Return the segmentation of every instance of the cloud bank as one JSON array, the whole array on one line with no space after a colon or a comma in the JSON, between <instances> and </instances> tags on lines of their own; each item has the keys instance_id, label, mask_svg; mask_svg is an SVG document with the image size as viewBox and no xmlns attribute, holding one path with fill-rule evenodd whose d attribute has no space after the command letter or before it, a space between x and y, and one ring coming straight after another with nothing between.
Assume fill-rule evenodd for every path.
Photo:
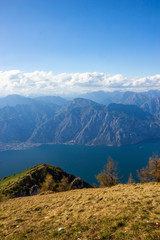
<instances>
[{"instance_id":1,"label":"cloud bank","mask_svg":"<svg viewBox=\"0 0 160 240\"><path fill-rule=\"evenodd\" d=\"M62 73L55 76L52 72L36 71L28 73L25 73L19 70L12 70L10 71L0 71L0 96L3 96L11 94L18 94L27 96L32 95L58 95L67 94L84 93L86 92L103 90L104 91L125 90L144 91L152 89L160 90L160 74L152 76L148 76L141 78L138 77L128 78L120 74L113 75L95 72L91 73L87 72L83 73Z\"/></svg>"}]
</instances>

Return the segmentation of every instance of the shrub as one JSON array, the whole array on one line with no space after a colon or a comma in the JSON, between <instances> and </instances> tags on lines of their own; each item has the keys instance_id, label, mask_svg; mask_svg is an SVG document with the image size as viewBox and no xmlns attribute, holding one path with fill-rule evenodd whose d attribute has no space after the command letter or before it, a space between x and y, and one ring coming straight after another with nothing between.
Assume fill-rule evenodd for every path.
<instances>
[{"instance_id":1,"label":"shrub","mask_svg":"<svg viewBox=\"0 0 160 240\"><path fill-rule=\"evenodd\" d=\"M69 190L70 186L69 181L68 183L68 178L64 176L63 177L61 180L57 189L57 191L64 191Z\"/></svg>"},{"instance_id":2,"label":"shrub","mask_svg":"<svg viewBox=\"0 0 160 240\"><path fill-rule=\"evenodd\" d=\"M54 189L56 185L55 181L53 179L52 175L48 174L47 174L44 182L42 183L41 187L41 191L43 191L54 190Z\"/></svg>"}]
</instances>

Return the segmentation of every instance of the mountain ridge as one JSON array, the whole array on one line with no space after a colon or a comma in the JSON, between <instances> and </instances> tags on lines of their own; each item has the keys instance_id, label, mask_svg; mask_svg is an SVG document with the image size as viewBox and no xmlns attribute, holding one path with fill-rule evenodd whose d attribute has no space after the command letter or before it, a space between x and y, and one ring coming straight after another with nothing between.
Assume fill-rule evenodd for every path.
<instances>
[{"instance_id":1,"label":"mountain ridge","mask_svg":"<svg viewBox=\"0 0 160 240\"><path fill-rule=\"evenodd\" d=\"M84 181L80 178L76 178L74 175L70 174L67 173L60 168L47 164L42 163L44 164L39 164L23 171L15 175L15 174L11 176L6 177L0 180L0 193L6 196L11 198L15 197L30 196L35 195L43 191L47 191L50 190L54 192L65 191L70 189L85 188L91 188L92 186Z\"/></svg>"},{"instance_id":2,"label":"mountain ridge","mask_svg":"<svg viewBox=\"0 0 160 240\"><path fill-rule=\"evenodd\" d=\"M87 104L83 106L77 105L74 102L79 103L79 99L75 99L69 106L69 110L61 112L54 116L45 123L44 123L38 128L36 130L30 139L31 142L36 143L40 140L40 142L45 143L72 144L101 145L117 145L134 144L150 138L158 138L160 133L160 123L154 116L149 113L145 112L137 106L133 105L111 104L107 106L94 104L95 103L90 101L91 105Z\"/></svg>"},{"instance_id":3,"label":"mountain ridge","mask_svg":"<svg viewBox=\"0 0 160 240\"><path fill-rule=\"evenodd\" d=\"M6 106L0 109L0 150L12 148L30 146L44 144L68 144L116 146L134 144L148 140L158 140L160 135L160 99L157 95L140 106L134 104L111 103L108 105L100 104L89 99L79 98L79 97L59 105L53 103L54 97L42 97L40 101L36 101L29 104L19 104L15 106ZM123 95L128 97L133 96L133 92L125 92ZM154 95L153 91L149 94ZM139 96L140 92L135 95ZM160 94L156 91L156 95ZM113 94L118 94L117 92Z\"/></svg>"}]
</instances>

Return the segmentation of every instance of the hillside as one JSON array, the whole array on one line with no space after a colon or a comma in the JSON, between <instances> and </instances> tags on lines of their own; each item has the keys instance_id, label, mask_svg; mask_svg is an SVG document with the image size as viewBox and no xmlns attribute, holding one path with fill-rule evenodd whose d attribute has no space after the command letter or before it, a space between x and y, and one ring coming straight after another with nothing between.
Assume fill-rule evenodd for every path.
<instances>
[{"instance_id":1,"label":"hillside","mask_svg":"<svg viewBox=\"0 0 160 240\"><path fill-rule=\"evenodd\" d=\"M73 175L69 174L65 172L60 168L52 166L48 164L39 164L18 174L6 177L1 180L0 181L0 194L2 194L2 196L12 197L29 196L38 194L40 192L50 190L56 192L63 191L75 188L91 187L89 184L80 179L80 182L78 179L78 186L76 182L77 178Z\"/></svg>"},{"instance_id":2,"label":"hillside","mask_svg":"<svg viewBox=\"0 0 160 240\"><path fill-rule=\"evenodd\" d=\"M160 239L160 184L156 183L150 183L146 184L124 185L119 185L109 188L98 188L91 189L73 190L65 192L11 199L0 203L0 239L11 240L18 240L26 239L31 240L35 239L39 240L43 239L66 240L90 240L108 239L123 240L137 239L146 240L156 240Z\"/></svg>"},{"instance_id":3,"label":"hillside","mask_svg":"<svg viewBox=\"0 0 160 240\"><path fill-rule=\"evenodd\" d=\"M86 145L117 145L134 144L145 141L145 140L158 139L160 135L160 122L152 115L144 111L139 107L134 105L112 104L107 106L95 103L89 100L81 99L77 98L79 99L75 99L66 106L61 109L61 111L40 126L41 127L36 128L29 141L33 143L75 144Z\"/></svg>"},{"instance_id":4,"label":"hillside","mask_svg":"<svg viewBox=\"0 0 160 240\"><path fill-rule=\"evenodd\" d=\"M41 97L31 103L21 104L14 106L7 106L1 109L0 110L0 150L15 149L48 143L57 144L97 145L116 146L134 144L146 141L157 140L160 138L160 123L159 114L160 116L159 98L153 98L149 101L142 104L146 99L146 95L144 93L143 96L139 93L125 92L121 100L130 104L121 104L111 103L107 106L102 104L97 103L89 99L77 98L69 102L57 97ZM132 102L137 105L131 105ZM141 105L141 109L138 105Z\"/></svg>"},{"instance_id":5,"label":"hillside","mask_svg":"<svg viewBox=\"0 0 160 240\"><path fill-rule=\"evenodd\" d=\"M22 105L18 105L14 107L10 107L8 106L4 108L0 109L0 142L3 143L19 143L27 141L28 139L32 134L34 130L34 129L53 116L58 108L58 106L53 104L48 104L42 103L44 104L35 103L37 104Z\"/></svg>"},{"instance_id":6,"label":"hillside","mask_svg":"<svg viewBox=\"0 0 160 240\"><path fill-rule=\"evenodd\" d=\"M143 110L148 112L154 115L158 118L160 118L160 97L157 97L153 98L142 105L142 108Z\"/></svg>"}]
</instances>

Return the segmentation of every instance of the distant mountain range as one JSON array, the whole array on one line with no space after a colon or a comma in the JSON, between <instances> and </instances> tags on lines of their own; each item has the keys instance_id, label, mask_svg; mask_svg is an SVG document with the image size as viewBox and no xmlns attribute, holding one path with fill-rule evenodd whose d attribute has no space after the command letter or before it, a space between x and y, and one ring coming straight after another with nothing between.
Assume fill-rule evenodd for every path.
<instances>
[{"instance_id":1,"label":"distant mountain range","mask_svg":"<svg viewBox=\"0 0 160 240\"><path fill-rule=\"evenodd\" d=\"M134 144L148 140L156 139L160 139L160 92L156 91L150 91L146 93L138 93L128 92L122 93L118 92L108 93L102 92L100 101L110 94L110 101L113 102L107 105L98 103L88 99L78 98L68 101L60 97L54 96L50 96L34 98L28 98L17 95L12 95L0 99L0 149L6 149L11 148L12 145L17 146L20 144L27 145L42 144L46 143L61 144L101 145L119 145ZM93 97L95 93L97 97L100 96L100 92L87 94ZM103 102L109 102L109 96L107 100L103 100Z\"/></svg>"},{"instance_id":2,"label":"distant mountain range","mask_svg":"<svg viewBox=\"0 0 160 240\"><path fill-rule=\"evenodd\" d=\"M111 92L97 91L84 94L78 94L73 97L68 96L63 97L57 96L43 96L31 98L32 97L26 97L14 94L15 95L9 95L6 97L0 98L0 108L2 108L6 106L14 106L18 105L36 103L36 102L41 103L52 103L56 105L61 106L74 99L75 98L82 98L91 100L98 103L106 105L111 103L124 104L130 104L140 106L150 100L154 98L160 97L160 91L156 90L151 90L147 92L136 92L128 91L124 92L116 91Z\"/></svg>"},{"instance_id":3,"label":"distant mountain range","mask_svg":"<svg viewBox=\"0 0 160 240\"><path fill-rule=\"evenodd\" d=\"M147 92L134 92L128 91L124 92L116 91L112 92L108 92L100 91L83 94L79 95L79 97L92 100L101 104L108 104L112 103L125 104L130 104L140 106L146 102L147 101L155 97L160 97L160 91L156 90L151 90Z\"/></svg>"},{"instance_id":4,"label":"distant mountain range","mask_svg":"<svg viewBox=\"0 0 160 240\"><path fill-rule=\"evenodd\" d=\"M60 106L66 103L68 101L63 98L58 96L42 96L34 98L26 97L18 95L14 94L16 95L9 95L3 98L0 98L0 108L2 108L8 106L9 106L26 105L34 103L52 103Z\"/></svg>"}]
</instances>

